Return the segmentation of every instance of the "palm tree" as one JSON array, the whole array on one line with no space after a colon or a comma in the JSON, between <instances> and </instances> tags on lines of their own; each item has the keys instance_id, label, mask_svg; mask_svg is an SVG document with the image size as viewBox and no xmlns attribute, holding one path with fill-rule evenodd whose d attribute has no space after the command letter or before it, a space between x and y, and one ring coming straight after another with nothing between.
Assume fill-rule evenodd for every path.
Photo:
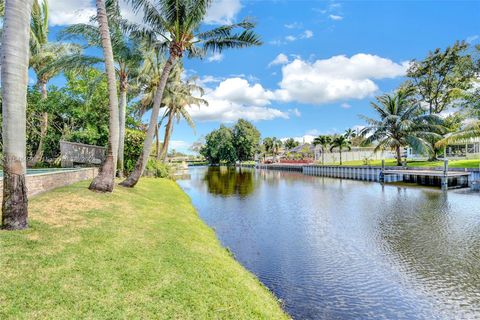
<instances>
[{"instance_id":1,"label":"palm tree","mask_svg":"<svg viewBox=\"0 0 480 320\"><path fill-rule=\"evenodd\" d=\"M346 130L344 134L347 139L355 138L357 135L356 131L350 128Z\"/></svg>"},{"instance_id":2,"label":"palm tree","mask_svg":"<svg viewBox=\"0 0 480 320\"><path fill-rule=\"evenodd\" d=\"M377 143L375 151L387 149L395 150L397 164L401 166L401 148L410 146L420 153L432 152L430 141L441 136L435 132L441 129L438 119L435 115L426 115L424 111L419 104L413 103L411 98L412 90L399 90L393 94L385 94L376 98L377 102L371 102L372 106L379 116L379 120L361 116L368 123L367 127L363 129L361 134L365 139L364 144Z\"/></svg>"},{"instance_id":3,"label":"palm tree","mask_svg":"<svg viewBox=\"0 0 480 320\"><path fill-rule=\"evenodd\" d=\"M137 25L129 23L124 23L127 29L150 40L153 46L161 50L168 50L169 56L163 68L162 75L155 94L150 121L144 144L143 151L138 160L133 171L121 185L132 188L138 181L143 173L150 154L164 91L170 73L175 63L182 58L186 51L190 57L204 56L207 51L220 52L227 48L242 48L262 44L257 35L251 30L255 25L247 21L236 24L223 26L204 32L197 32L200 26L212 1L213 0L167 0L163 1L141 0L129 0L136 12L142 8L144 15L144 25ZM245 29L239 34L233 33L236 28Z\"/></svg>"},{"instance_id":4,"label":"palm tree","mask_svg":"<svg viewBox=\"0 0 480 320\"><path fill-rule=\"evenodd\" d=\"M27 228L28 224L28 205L26 184L25 180L26 170L26 101L28 78L29 40L30 32L29 27L33 0L5 0L5 17L3 23L4 28L2 37L1 72L2 107L3 128L2 132L3 144L3 195L2 218L2 228L10 230L17 230Z\"/></svg>"},{"instance_id":5,"label":"palm tree","mask_svg":"<svg viewBox=\"0 0 480 320\"><path fill-rule=\"evenodd\" d=\"M272 147L271 149L273 154L276 160L276 158L283 144L281 140L276 138L277 137L273 137L272 140Z\"/></svg>"},{"instance_id":6,"label":"palm tree","mask_svg":"<svg viewBox=\"0 0 480 320\"><path fill-rule=\"evenodd\" d=\"M344 135L337 135L335 136L334 136L331 142L330 150L331 152L335 149L338 149L340 156L340 165L342 165L342 152L344 149L351 150L351 141Z\"/></svg>"},{"instance_id":7,"label":"palm tree","mask_svg":"<svg viewBox=\"0 0 480 320\"><path fill-rule=\"evenodd\" d=\"M106 9L109 17L110 23L109 27L116 72L119 82L119 137L117 167L117 175L123 178L124 166L124 150L126 121L126 111L128 103L127 96L133 83L136 82L145 53L138 41L121 30L118 21L120 18L120 10L117 0L109 1ZM61 37L71 39L80 37L87 41L89 46L98 47L102 47L102 38L100 37L99 30L96 26L89 24L77 24L68 27L61 32Z\"/></svg>"},{"instance_id":8,"label":"palm tree","mask_svg":"<svg viewBox=\"0 0 480 320\"><path fill-rule=\"evenodd\" d=\"M313 141L313 145L315 146L320 145L322 149L322 164L324 164L324 154L332 140L330 136L324 135L323 135L316 137Z\"/></svg>"},{"instance_id":9,"label":"palm tree","mask_svg":"<svg viewBox=\"0 0 480 320\"><path fill-rule=\"evenodd\" d=\"M194 93L198 92L203 96L203 88L198 86L191 80L185 82L181 80L183 68L181 64L177 64L174 69L173 74L175 75L174 79L171 79L165 91L162 103L166 108L165 114L162 118L168 119L165 129L164 141L160 153L160 159L165 161L167 154L171 135L173 132L174 120L176 119L178 123L182 117L192 129L195 129L195 125L189 113L187 108L194 106L208 105L208 101L194 96Z\"/></svg>"},{"instance_id":10,"label":"palm tree","mask_svg":"<svg viewBox=\"0 0 480 320\"><path fill-rule=\"evenodd\" d=\"M446 147L448 144L462 142L467 142L471 139L480 137L480 121L478 120L471 123L467 124L464 128L457 132L452 133L448 135L444 138L436 143L436 147Z\"/></svg>"},{"instance_id":11,"label":"palm tree","mask_svg":"<svg viewBox=\"0 0 480 320\"><path fill-rule=\"evenodd\" d=\"M40 0L34 0L32 10L30 28L30 66L36 74L37 82L36 86L41 93L43 100L47 99L47 83L54 77L66 69L73 68L77 65L81 52L81 48L76 45L68 43L51 43L48 39L49 33L48 16L49 18L48 1L44 0L40 3ZM49 115L47 111L42 111L40 119L40 129L39 142L35 153L33 157L29 162L29 166L33 166L43 159L44 143L48 129Z\"/></svg>"},{"instance_id":12,"label":"palm tree","mask_svg":"<svg viewBox=\"0 0 480 320\"><path fill-rule=\"evenodd\" d=\"M109 104L109 138L106 158L100 169L99 173L89 186L89 190L105 192L112 192L114 187L114 182L116 170L116 165L118 152L119 130L118 104L117 87L114 62L106 9L104 0L96 0L97 14L97 20L99 25L99 29L101 37L108 84Z\"/></svg>"}]
</instances>

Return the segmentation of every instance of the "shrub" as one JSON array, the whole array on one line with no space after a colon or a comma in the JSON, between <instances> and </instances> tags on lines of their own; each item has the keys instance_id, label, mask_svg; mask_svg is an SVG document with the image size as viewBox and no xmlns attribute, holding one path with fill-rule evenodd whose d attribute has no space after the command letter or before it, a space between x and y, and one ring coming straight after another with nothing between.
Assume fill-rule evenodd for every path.
<instances>
[{"instance_id":1,"label":"shrub","mask_svg":"<svg viewBox=\"0 0 480 320\"><path fill-rule=\"evenodd\" d=\"M125 138L124 161L124 172L126 175L130 174L133 170L137 160L142 152L143 146L144 141L146 136L144 132L139 130L129 129L127 127L125 134Z\"/></svg>"},{"instance_id":2,"label":"shrub","mask_svg":"<svg viewBox=\"0 0 480 320\"><path fill-rule=\"evenodd\" d=\"M147 164L144 174L144 176L146 176L158 178L169 178L171 175L171 167L163 162L158 160L150 159Z\"/></svg>"}]
</instances>

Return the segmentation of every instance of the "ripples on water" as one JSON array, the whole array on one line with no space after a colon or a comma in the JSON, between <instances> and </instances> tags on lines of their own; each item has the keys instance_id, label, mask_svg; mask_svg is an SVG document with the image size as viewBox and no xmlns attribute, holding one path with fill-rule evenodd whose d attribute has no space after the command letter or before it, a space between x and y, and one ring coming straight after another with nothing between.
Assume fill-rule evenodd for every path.
<instances>
[{"instance_id":1,"label":"ripples on water","mask_svg":"<svg viewBox=\"0 0 480 320\"><path fill-rule=\"evenodd\" d=\"M285 308L295 319L443 319L480 318L480 195L463 191L451 191L447 193L434 189L385 185L375 183L306 176L299 173L219 168L191 168L191 180L184 180L178 182L191 197L201 216L216 232L223 245L229 248L240 262L251 271L284 302Z\"/></svg>"}]
</instances>

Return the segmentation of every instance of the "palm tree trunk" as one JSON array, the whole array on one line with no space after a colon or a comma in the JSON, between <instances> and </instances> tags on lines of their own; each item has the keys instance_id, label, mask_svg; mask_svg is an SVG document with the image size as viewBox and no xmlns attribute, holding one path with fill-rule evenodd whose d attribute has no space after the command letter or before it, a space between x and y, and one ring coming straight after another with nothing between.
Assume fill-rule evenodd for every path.
<instances>
[{"instance_id":1,"label":"palm tree trunk","mask_svg":"<svg viewBox=\"0 0 480 320\"><path fill-rule=\"evenodd\" d=\"M402 165L401 158L401 153L400 146L396 146L396 153L397 165L400 166Z\"/></svg>"},{"instance_id":2,"label":"palm tree trunk","mask_svg":"<svg viewBox=\"0 0 480 320\"><path fill-rule=\"evenodd\" d=\"M165 161L168 153L168 148L172 130L173 122L173 113L170 113L166 127L165 132L164 140L161 151L160 156L160 160L161 158L164 162Z\"/></svg>"},{"instance_id":3,"label":"palm tree trunk","mask_svg":"<svg viewBox=\"0 0 480 320\"><path fill-rule=\"evenodd\" d=\"M48 112L43 112L41 116L40 128L40 132L39 143L36 151L34 156L31 160L28 165L32 167L42 160L44 151L44 142L47 134L48 128L48 120L49 116ZM47 87L47 81L41 79L38 84L41 91L42 100L46 100L48 98Z\"/></svg>"},{"instance_id":4,"label":"palm tree trunk","mask_svg":"<svg viewBox=\"0 0 480 320\"><path fill-rule=\"evenodd\" d=\"M120 89L119 113L119 143L118 148L117 171L117 175L119 178L123 178L124 170L124 151L125 141L126 119L127 95L127 87L125 84L121 84Z\"/></svg>"},{"instance_id":5,"label":"palm tree trunk","mask_svg":"<svg viewBox=\"0 0 480 320\"><path fill-rule=\"evenodd\" d=\"M110 34L104 0L96 0L97 12L97 18L101 37L108 83L109 103L109 111L110 115L109 122L109 138L106 158L99 171L99 173L92 182L89 187L90 190L104 192L112 192L114 187L114 181L115 177L118 151L119 131L118 98L117 93L116 78Z\"/></svg>"},{"instance_id":6,"label":"palm tree trunk","mask_svg":"<svg viewBox=\"0 0 480 320\"><path fill-rule=\"evenodd\" d=\"M162 73L162 75L155 94L152 110L150 121L146 136L142 153L137 161L134 169L127 179L120 184L121 185L127 187L134 187L138 182L144 171L150 155L157 122L158 121L159 111L163 97L163 93L171 71L177 59L176 57L171 54L164 67Z\"/></svg>"},{"instance_id":7,"label":"palm tree trunk","mask_svg":"<svg viewBox=\"0 0 480 320\"><path fill-rule=\"evenodd\" d=\"M342 165L342 150L340 147L339 151L340 159L340 165Z\"/></svg>"},{"instance_id":8,"label":"palm tree trunk","mask_svg":"<svg viewBox=\"0 0 480 320\"><path fill-rule=\"evenodd\" d=\"M3 143L3 170L4 174L3 185L2 228L9 230L16 230L28 228L28 206L27 191L25 179L26 171L26 116L28 73L30 25L30 18L33 0L5 0L5 16L3 26L1 64L1 84L3 101L2 105L3 127L2 133Z\"/></svg>"},{"instance_id":9,"label":"palm tree trunk","mask_svg":"<svg viewBox=\"0 0 480 320\"><path fill-rule=\"evenodd\" d=\"M160 154L161 156L160 149L160 135L159 137L160 131L160 126L157 122L156 129L156 159L157 161L160 160Z\"/></svg>"}]
</instances>

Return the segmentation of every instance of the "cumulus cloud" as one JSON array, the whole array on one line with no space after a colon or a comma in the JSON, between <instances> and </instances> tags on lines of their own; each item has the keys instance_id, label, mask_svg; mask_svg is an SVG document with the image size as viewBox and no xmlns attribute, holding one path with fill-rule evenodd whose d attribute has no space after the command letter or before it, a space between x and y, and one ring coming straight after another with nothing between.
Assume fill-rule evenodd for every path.
<instances>
[{"instance_id":1,"label":"cumulus cloud","mask_svg":"<svg viewBox=\"0 0 480 320\"><path fill-rule=\"evenodd\" d=\"M307 39L309 39L313 37L314 35L314 33L310 30L305 30L302 36L300 37Z\"/></svg>"},{"instance_id":2,"label":"cumulus cloud","mask_svg":"<svg viewBox=\"0 0 480 320\"><path fill-rule=\"evenodd\" d=\"M80 23L85 23L89 22L90 17L96 14L96 10L93 1L89 0L49 0L49 21L51 25L66 25Z\"/></svg>"},{"instance_id":3,"label":"cumulus cloud","mask_svg":"<svg viewBox=\"0 0 480 320\"><path fill-rule=\"evenodd\" d=\"M289 63L289 59L288 56L282 53L280 53L274 60L270 62L268 66L270 67L276 65L283 65Z\"/></svg>"},{"instance_id":4,"label":"cumulus cloud","mask_svg":"<svg viewBox=\"0 0 480 320\"><path fill-rule=\"evenodd\" d=\"M205 17L204 22L210 24L229 24L233 22L236 16L240 11L242 7L240 0L214 0Z\"/></svg>"},{"instance_id":5,"label":"cumulus cloud","mask_svg":"<svg viewBox=\"0 0 480 320\"><path fill-rule=\"evenodd\" d=\"M251 84L245 79L237 77L226 79L219 83L217 87L213 89L207 89L207 93L203 98L208 101L209 106L200 108L193 106L189 111L193 118L202 121L211 121L232 122L241 118L253 121L266 120L271 120L277 118L281 118L288 119L289 113L269 106L274 98L274 93L264 88L259 84Z\"/></svg>"},{"instance_id":6,"label":"cumulus cloud","mask_svg":"<svg viewBox=\"0 0 480 320\"><path fill-rule=\"evenodd\" d=\"M49 23L54 26L59 25L68 25L80 23L88 23L92 16L96 15L96 8L93 0L49 0ZM127 2L126 0L121 0L120 3L121 13L123 17L136 22L142 22L142 13L135 13L131 6Z\"/></svg>"},{"instance_id":7,"label":"cumulus cloud","mask_svg":"<svg viewBox=\"0 0 480 320\"><path fill-rule=\"evenodd\" d=\"M349 58L343 55L335 56L328 59L318 60L311 63L300 59L296 59L282 68L282 79L280 83L280 89L275 92L277 99L285 101L296 101L304 103L316 104L320 104L349 99L362 99L372 95L379 89L374 80L378 79L393 78L404 75L408 66L407 62L399 64L387 59L375 55L359 53Z\"/></svg>"}]
</instances>

